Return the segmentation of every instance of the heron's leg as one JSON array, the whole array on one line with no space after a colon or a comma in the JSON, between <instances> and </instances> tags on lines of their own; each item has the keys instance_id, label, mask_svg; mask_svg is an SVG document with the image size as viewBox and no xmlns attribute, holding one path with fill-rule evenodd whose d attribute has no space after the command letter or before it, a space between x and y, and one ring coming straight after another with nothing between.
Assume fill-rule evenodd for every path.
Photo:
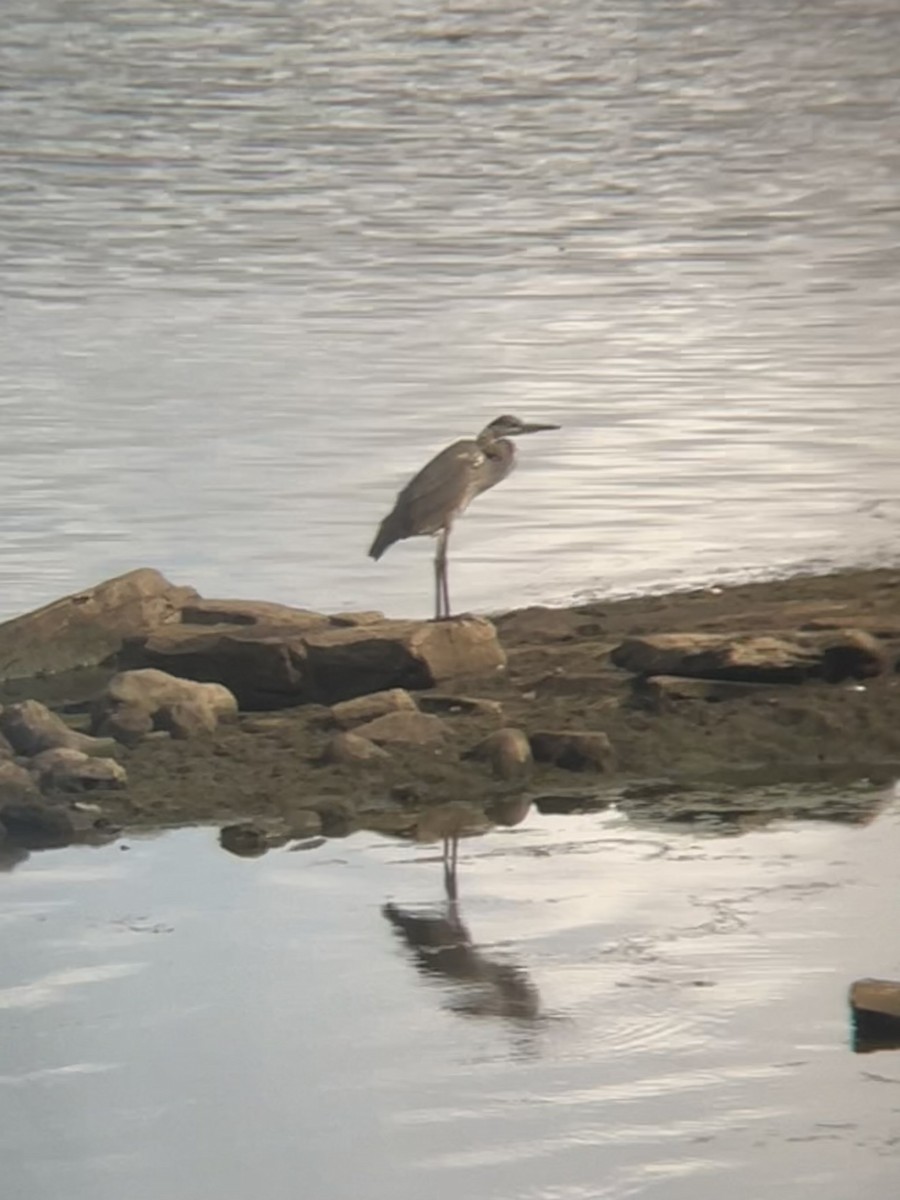
<instances>
[{"instance_id":1,"label":"heron's leg","mask_svg":"<svg viewBox=\"0 0 900 1200\"><path fill-rule=\"evenodd\" d=\"M444 876L445 892L449 901L454 902L458 899L456 868L456 847L458 843L456 838L444 838Z\"/></svg>"},{"instance_id":2,"label":"heron's leg","mask_svg":"<svg viewBox=\"0 0 900 1200\"><path fill-rule=\"evenodd\" d=\"M435 563L436 608L435 619L439 620L449 618L450 614L447 569L447 544L449 536L449 527L445 527L438 535Z\"/></svg>"}]
</instances>

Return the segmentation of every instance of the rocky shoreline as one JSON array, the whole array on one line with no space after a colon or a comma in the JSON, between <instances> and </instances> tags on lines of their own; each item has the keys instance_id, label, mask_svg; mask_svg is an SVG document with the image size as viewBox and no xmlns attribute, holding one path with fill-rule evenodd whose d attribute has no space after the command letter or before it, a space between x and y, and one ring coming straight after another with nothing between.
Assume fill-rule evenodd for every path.
<instances>
[{"instance_id":1,"label":"rocky shoreline","mask_svg":"<svg viewBox=\"0 0 900 1200\"><path fill-rule=\"evenodd\" d=\"M867 820L880 792L900 771L900 569L845 572L556 609L530 608L488 618L464 616L445 622L394 621L378 613L320 614L264 602L206 600L144 568L0 625L0 832L7 840L46 844L114 836L117 829L214 821L226 827L222 843L243 854L295 839L340 835L361 826L406 836L443 836L433 810L450 804L459 828L519 820L531 803L558 811L618 804L642 820L758 820L785 815L800 803L794 782L836 783L835 812L846 820Z\"/></svg>"}]
</instances>

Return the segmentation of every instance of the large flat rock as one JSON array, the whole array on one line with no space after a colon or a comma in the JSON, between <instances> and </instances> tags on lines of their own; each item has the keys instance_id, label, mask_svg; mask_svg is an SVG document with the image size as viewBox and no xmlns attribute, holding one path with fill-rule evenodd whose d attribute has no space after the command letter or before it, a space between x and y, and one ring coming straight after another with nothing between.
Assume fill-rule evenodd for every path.
<instances>
[{"instance_id":1,"label":"large flat rock","mask_svg":"<svg viewBox=\"0 0 900 1200\"><path fill-rule=\"evenodd\" d=\"M0 624L0 680L24 679L100 664L118 652L125 639L177 619L182 605L197 595L195 589L175 586L156 570L145 568L132 571L80 592L59 599L44 607Z\"/></svg>"},{"instance_id":2,"label":"large flat rock","mask_svg":"<svg viewBox=\"0 0 900 1200\"><path fill-rule=\"evenodd\" d=\"M626 639L611 652L611 661L617 666L645 676L677 676L762 683L797 683L814 678L835 682L850 678L867 678L882 673L888 664L885 648L871 635L861 630L845 629L832 632L784 634L663 633Z\"/></svg>"},{"instance_id":3,"label":"large flat rock","mask_svg":"<svg viewBox=\"0 0 900 1200\"><path fill-rule=\"evenodd\" d=\"M461 618L446 622L382 621L347 628L317 627L298 629L293 622L254 626L174 624L129 641L123 654L123 665L158 668L176 676L224 684L236 696L242 709L273 709L311 702L330 704L394 688L425 689L452 679L491 675L506 664L493 624L481 618Z\"/></svg>"}]
</instances>

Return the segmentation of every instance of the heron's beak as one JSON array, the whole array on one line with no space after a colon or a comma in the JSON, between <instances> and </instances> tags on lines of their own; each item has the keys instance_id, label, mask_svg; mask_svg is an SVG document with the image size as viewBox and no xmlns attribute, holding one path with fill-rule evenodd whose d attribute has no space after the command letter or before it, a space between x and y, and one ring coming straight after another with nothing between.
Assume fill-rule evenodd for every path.
<instances>
[{"instance_id":1,"label":"heron's beak","mask_svg":"<svg viewBox=\"0 0 900 1200\"><path fill-rule=\"evenodd\" d=\"M524 434L542 431L557 430L562 427L555 424L531 423L525 424L524 422L516 432L520 434Z\"/></svg>"}]
</instances>

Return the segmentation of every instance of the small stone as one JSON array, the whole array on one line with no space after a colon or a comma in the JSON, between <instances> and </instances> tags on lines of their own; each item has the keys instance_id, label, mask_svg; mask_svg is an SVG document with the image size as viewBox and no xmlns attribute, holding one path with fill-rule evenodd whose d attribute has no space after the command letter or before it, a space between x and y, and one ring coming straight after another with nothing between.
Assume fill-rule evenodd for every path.
<instances>
[{"instance_id":1,"label":"small stone","mask_svg":"<svg viewBox=\"0 0 900 1200\"><path fill-rule=\"evenodd\" d=\"M394 743L417 745L430 745L444 741L446 733L443 723L438 717L417 712L396 712L387 714L357 728L355 732L358 736L367 738L379 744Z\"/></svg>"},{"instance_id":2,"label":"small stone","mask_svg":"<svg viewBox=\"0 0 900 1200\"><path fill-rule=\"evenodd\" d=\"M497 701L458 695L431 693L425 693L418 697L418 706L421 711L437 715L464 715L488 718L499 721L503 719L502 705Z\"/></svg>"},{"instance_id":3,"label":"small stone","mask_svg":"<svg viewBox=\"0 0 900 1200\"><path fill-rule=\"evenodd\" d=\"M533 756L528 737L521 729L506 727L493 732L475 746L467 756L490 764L494 776L500 779L509 780L518 779L528 774L533 764Z\"/></svg>"},{"instance_id":4,"label":"small stone","mask_svg":"<svg viewBox=\"0 0 900 1200\"><path fill-rule=\"evenodd\" d=\"M532 734L530 738L531 749L536 761L575 771L590 770L601 772L610 771L614 764L614 752L608 736L603 732L541 731Z\"/></svg>"},{"instance_id":5,"label":"small stone","mask_svg":"<svg viewBox=\"0 0 900 1200\"><path fill-rule=\"evenodd\" d=\"M358 734L344 731L333 736L326 747L323 756L324 762L339 765L348 765L367 762L388 760L390 756L386 751L369 739Z\"/></svg>"},{"instance_id":6,"label":"small stone","mask_svg":"<svg viewBox=\"0 0 900 1200\"><path fill-rule=\"evenodd\" d=\"M393 712L417 712L417 705L407 690L399 688L394 688L344 701L334 705L330 709L331 718L343 729L349 729Z\"/></svg>"},{"instance_id":7,"label":"small stone","mask_svg":"<svg viewBox=\"0 0 900 1200\"><path fill-rule=\"evenodd\" d=\"M153 731L154 727L153 717L147 709L135 704L126 704L114 709L98 722L95 727L96 732L103 736L112 738L121 744L130 747L135 746Z\"/></svg>"},{"instance_id":8,"label":"small stone","mask_svg":"<svg viewBox=\"0 0 900 1200\"><path fill-rule=\"evenodd\" d=\"M31 765L32 773L36 775L43 791L72 791L76 792L97 788L116 788L124 786L127 780L127 774L124 767L114 759L91 757L80 751L64 747L60 747L44 751L33 759Z\"/></svg>"}]
</instances>

